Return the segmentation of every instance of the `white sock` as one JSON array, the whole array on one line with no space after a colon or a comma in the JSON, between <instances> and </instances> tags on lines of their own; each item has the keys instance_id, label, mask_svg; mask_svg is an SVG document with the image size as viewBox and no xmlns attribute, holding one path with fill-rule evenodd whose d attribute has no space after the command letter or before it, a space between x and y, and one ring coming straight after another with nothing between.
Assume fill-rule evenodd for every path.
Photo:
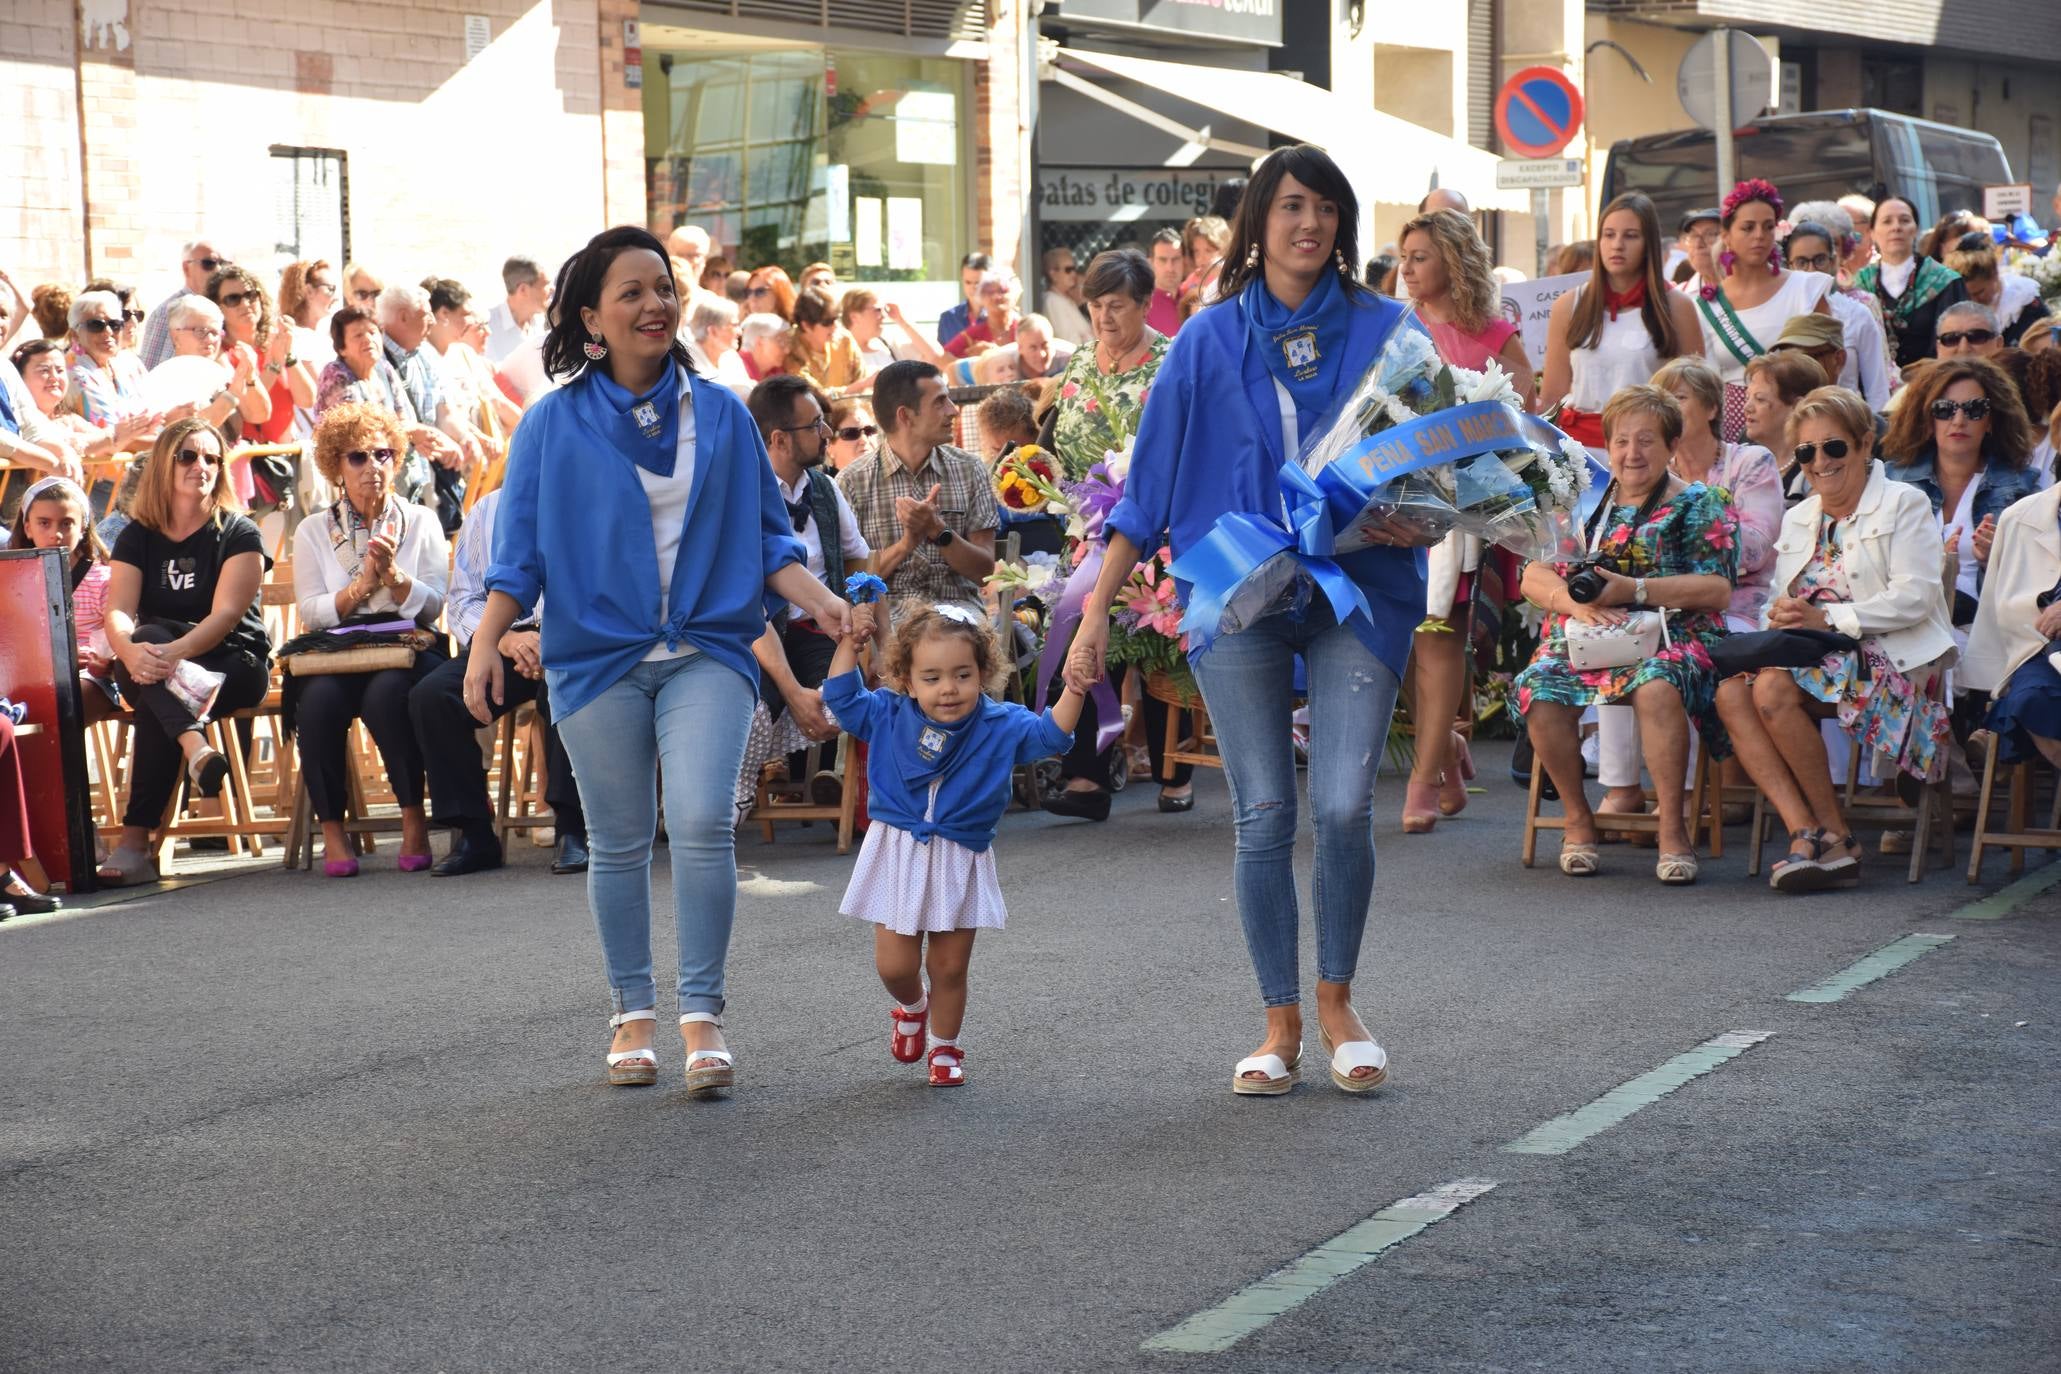
<instances>
[{"instance_id":1,"label":"white sock","mask_svg":"<svg viewBox=\"0 0 2061 1374\"><path fill-rule=\"evenodd\" d=\"M911 1017L923 1014L927 1009L929 1004L927 988L915 1004L905 1004L897 1003L897 1009Z\"/></svg>"},{"instance_id":2,"label":"white sock","mask_svg":"<svg viewBox=\"0 0 2061 1374\"><path fill-rule=\"evenodd\" d=\"M957 1037L947 1038L931 1035L928 1036L929 1048L933 1050L943 1047L957 1048Z\"/></svg>"}]
</instances>

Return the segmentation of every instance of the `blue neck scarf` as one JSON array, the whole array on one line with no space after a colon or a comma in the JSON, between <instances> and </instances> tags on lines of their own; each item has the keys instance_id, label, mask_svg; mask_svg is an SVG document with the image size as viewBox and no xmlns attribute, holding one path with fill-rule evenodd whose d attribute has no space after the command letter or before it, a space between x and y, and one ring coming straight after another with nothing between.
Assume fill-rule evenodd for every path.
<instances>
[{"instance_id":1,"label":"blue neck scarf","mask_svg":"<svg viewBox=\"0 0 2061 1374\"><path fill-rule=\"evenodd\" d=\"M896 769L911 787L927 787L948 772L959 749L981 717L980 703L958 722L944 723L929 719L910 695L908 699L910 709L899 713L894 744Z\"/></svg>"},{"instance_id":2,"label":"blue neck scarf","mask_svg":"<svg viewBox=\"0 0 2061 1374\"><path fill-rule=\"evenodd\" d=\"M1243 293L1241 303L1247 324L1249 346L1257 351L1269 373L1287 388L1300 416L1319 414L1330 405L1339 378L1350 325L1351 300L1334 272L1326 271L1301 306L1292 312L1269 293L1262 278L1255 280Z\"/></svg>"},{"instance_id":3,"label":"blue neck scarf","mask_svg":"<svg viewBox=\"0 0 2061 1374\"><path fill-rule=\"evenodd\" d=\"M634 395L597 369L588 369L582 384L569 387L579 417L599 438L633 464L660 477L672 477L676 465L680 419L681 377L677 364L669 361L659 382L643 395Z\"/></svg>"}]
</instances>

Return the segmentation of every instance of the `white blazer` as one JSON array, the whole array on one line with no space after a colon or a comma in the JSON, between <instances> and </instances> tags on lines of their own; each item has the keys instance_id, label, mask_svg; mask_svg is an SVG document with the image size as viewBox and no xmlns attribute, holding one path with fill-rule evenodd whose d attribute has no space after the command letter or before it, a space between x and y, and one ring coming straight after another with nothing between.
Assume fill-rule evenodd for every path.
<instances>
[{"instance_id":1,"label":"white blazer","mask_svg":"<svg viewBox=\"0 0 2061 1374\"><path fill-rule=\"evenodd\" d=\"M1943 540L1927 495L1914 486L1890 480L1880 460L1871 460L1868 480L1856 509L1837 524L1852 601L1821 606L1833 630L1858 639L1874 639L1897 670L1906 673L1937 661L1951 662L1956 650L1945 593ZM1772 597L1790 596L1795 578L1813 557L1823 513L1821 497L1814 492L1786 513L1776 544Z\"/></svg>"},{"instance_id":2,"label":"white blazer","mask_svg":"<svg viewBox=\"0 0 2061 1374\"><path fill-rule=\"evenodd\" d=\"M2016 501L1999 516L1979 605L1959 674L1960 685L1975 690L1997 693L2020 667L2048 645L2034 627L2039 615L2037 598L2061 581L2061 486L2055 486Z\"/></svg>"}]
</instances>

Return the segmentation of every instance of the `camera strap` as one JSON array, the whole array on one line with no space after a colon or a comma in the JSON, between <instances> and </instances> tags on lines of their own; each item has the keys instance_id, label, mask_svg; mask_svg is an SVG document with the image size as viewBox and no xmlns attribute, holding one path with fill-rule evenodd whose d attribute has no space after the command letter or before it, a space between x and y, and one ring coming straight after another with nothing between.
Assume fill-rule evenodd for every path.
<instances>
[{"instance_id":1,"label":"camera strap","mask_svg":"<svg viewBox=\"0 0 2061 1374\"><path fill-rule=\"evenodd\" d=\"M1586 530L1584 543L1586 555L1593 557L1597 554L1596 545L1608 515L1613 508L1612 497L1618 486L1617 480L1612 478L1599 502ZM1644 525L1665 497L1673 480L1673 475L1669 474L1648 496L1635 514L1631 528L1635 532Z\"/></svg>"}]
</instances>

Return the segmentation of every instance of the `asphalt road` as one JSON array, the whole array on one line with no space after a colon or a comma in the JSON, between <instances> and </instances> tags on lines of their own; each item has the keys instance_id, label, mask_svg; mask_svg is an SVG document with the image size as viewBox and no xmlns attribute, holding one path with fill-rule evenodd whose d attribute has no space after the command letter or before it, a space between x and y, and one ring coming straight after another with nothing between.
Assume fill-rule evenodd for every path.
<instances>
[{"instance_id":1,"label":"asphalt road","mask_svg":"<svg viewBox=\"0 0 2061 1374\"><path fill-rule=\"evenodd\" d=\"M1875 860L1859 891L1788 900L1745 878L1741 844L1687 892L1657 886L1648 850L1605 849L1606 875L1585 883L1517 865L1520 795L1487 765L1488 793L1429 838L1400 835L1394 781L1379 792L1379 872L1358 1003L1392 1055L1393 1086L1368 1101L1344 1098L1317 1074L1283 1100L1233 1099L1229 1067L1258 1040L1258 1003L1229 901L1230 819L1220 777L1205 774L1193 814L1162 817L1138 788L1103 827L1013 813L997 848L1012 924L976 951L966 1089L939 1092L890 1059L867 930L835 913L848 868L819 828L748 838L728 1015L741 1086L727 1102L602 1086L606 994L582 889L525 848L515 869L456 882L394 873L390 849L351 884L270 870L57 919L0 925L0 1369L19 1370L1747 1371L2054 1370L2057 1350L2061 887L2029 897L1997 921L1955 918L1978 895L1952 873L1908 889L1895 860ZM1462 1178L1497 1186L1214 1355L1142 1347L1392 1204ZM1769 1038L1562 1155L1509 1154L1503 1145L1720 1034L1752 1030ZM1955 938L1837 1002L1786 999L1913 931ZM662 1085L678 1083L679 1044L665 1032Z\"/></svg>"}]
</instances>

